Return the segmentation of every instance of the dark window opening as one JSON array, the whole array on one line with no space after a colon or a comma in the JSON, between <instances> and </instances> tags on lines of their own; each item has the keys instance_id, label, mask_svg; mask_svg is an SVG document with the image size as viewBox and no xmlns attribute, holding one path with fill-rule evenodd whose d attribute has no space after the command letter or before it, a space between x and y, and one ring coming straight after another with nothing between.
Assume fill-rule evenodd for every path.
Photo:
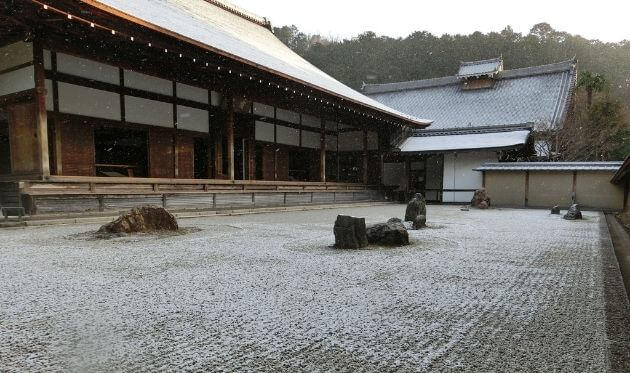
<instances>
[{"instance_id":1,"label":"dark window opening","mask_svg":"<svg viewBox=\"0 0 630 373\"><path fill-rule=\"evenodd\" d=\"M310 177L311 172L311 168L313 165L313 152L309 150L294 148L289 153L289 181L308 181Z\"/></svg>"},{"instance_id":2,"label":"dark window opening","mask_svg":"<svg viewBox=\"0 0 630 373\"><path fill-rule=\"evenodd\" d=\"M5 112L0 110L0 175L7 175L11 173L11 158L10 153L9 130L7 117Z\"/></svg>"},{"instance_id":3,"label":"dark window opening","mask_svg":"<svg viewBox=\"0 0 630 373\"><path fill-rule=\"evenodd\" d=\"M228 149L227 138L224 136L222 136L221 145L221 152L222 158L221 167L222 171L221 174L224 175L228 175L229 162L228 161Z\"/></svg>"},{"instance_id":4,"label":"dark window opening","mask_svg":"<svg viewBox=\"0 0 630 373\"><path fill-rule=\"evenodd\" d=\"M352 183L358 183L362 182L362 153L344 153L339 159L339 181L343 182Z\"/></svg>"},{"instance_id":5,"label":"dark window opening","mask_svg":"<svg viewBox=\"0 0 630 373\"><path fill-rule=\"evenodd\" d=\"M208 179L210 174L210 151L209 140L206 138L194 138L194 179Z\"/></svg>"},{"instance_id":6,"label":"dark window opening","mask_svg":"<svg viewBox=\"0 0 630 373\"><path fill-rule=\"evenodd\" d=\"M338 156L336 152L326 152L326 181L332 182L336 182L339 180L338 175Z\"/></svg>"},{"instance_id":7,"label":"dark window opening","mask_svg":"<svg viewBox=\"0 0 630 373\"><path fill-rule=\"evenodd\" d=\"M121 177L147 177L148 151L148 137L145 131L118 128L102 127L94 129L96 176Z\"/></svg>"},{"instance_id":8,"label":"dark window opening","mask_svg":"<svg viewBox=\"0 0 630 373\"><path fill-rule=\"evenodd\" d=\"M263 171L264 165L263 149L263 145L259 143L256 143L255 150L255 162L256 166L255 171L255 179L258 180L264 180L264 175Z\"/></svg>"},{"instance_id":9,"label":"dark window opening","mask_svg":"<svg viewBox=\"0 0 630 373\"><path fill-rule=\"evenodd\" d=\"M245 152L246 144L246 140L241 138L236 138L234 146L234 154L235 180L244 180L245 176L245 164L246 156Z\"/></svg>"}]
</instances>

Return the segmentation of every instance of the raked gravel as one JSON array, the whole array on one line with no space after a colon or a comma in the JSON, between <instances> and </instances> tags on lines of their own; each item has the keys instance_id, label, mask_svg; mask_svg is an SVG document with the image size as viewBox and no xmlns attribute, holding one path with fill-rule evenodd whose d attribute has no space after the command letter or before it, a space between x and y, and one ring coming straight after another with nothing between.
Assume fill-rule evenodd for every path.
<instances>
[{"instance_id":1,"label":"raked gravel","mask_svg":"<svg viewBox=\"0 0 630 373\"><path fill-rule=\"evenodd\" d=\"M618 331L616 325L628 325L628 300L619 289L621 282L598 212L585 212L585 221L569 222L541 210L514 210L462 211L452 206L428 206L428 229L410 232L412 245L402 248L376 248L358 251L338 251L328 246L334 242L332 228L337 213L365 216L370 223L404 216L404 205L207 218L180 221L181 226L198 229L179 236L143 236L95 240L85 233L99 228L95 224L0 230L0 371L185 371L426 371L585 371L610 372L626 368L628 333Z\"/></svg>"}]
</instances>

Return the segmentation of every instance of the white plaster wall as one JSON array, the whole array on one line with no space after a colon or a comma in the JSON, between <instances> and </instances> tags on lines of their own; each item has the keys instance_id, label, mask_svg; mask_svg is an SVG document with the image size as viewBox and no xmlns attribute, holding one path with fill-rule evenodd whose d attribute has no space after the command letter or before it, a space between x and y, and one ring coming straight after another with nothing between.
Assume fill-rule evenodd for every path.
<instances>
[{"instance_id":1,"label":"white plaster wall","mask_svg":"<svg viewBox=\"0 0 630 373\"><path fill-rule=\"evenodd\" d=\"M482 173L472 170L482 164L488 162L497 162L498 158L495 152L487 151L479 151L475 152L453 153L445 153L444 159L443 189L478 189L482 187L483 177ZM443 192L443 202L470 202L474 193L472 192Z\"/></svg>"},{"instance_id":2,"label":"white plaster wall","mask_svg":"<svg viewBox=\"0 0 630 373\"><path fill-rule=\"evenodd\" d=\"M316 128L320 128L321 126L321 119L310 115L304 114L302 116L302 125L305 126Z\"/></svg>"},{"instance_id":3,"label":"white plaster wall","mask_svg":"<svg viewBox=\"0 0 630 373\"><path fill-rule=\"evenodd\" d=\"M28 66L17 70L11 71L0 75L0 96L11 94L35 88L34 71L34 66Z\"/></svg>"},{"instance_id":4,"label":"white plaster wall","mask_svg":"<svg viewBox=\"0 0 630 373\"><path fill-rule=\"evenodd\" d=\"M299 146L299 129L284 126L276 125L276 139L277 143L282 144L288 145Z\"/></svg>"},{"instance_id":5,"label":"white plaster wall","mask_svg":"<svg viewBox=\"0 0 630 373\"><path fill-rule=\"evenodd\" d=\"M124 96L126 120L129 122L172 128L174 128L173 115L173 105L169 103L145 99L143 98L131 96Z\"/></svg>"},{"instance_id":6,"label":"white plaster wall","mask_svg":"<svg viewBox=\"0 0 630 373\"><path fill-rule=\"evenodd\" d=\"M116 85L120 85L119 68L117 67L90 60L65 54L61 53L57 53L57 68L58 72L112 84Z\"/></svg>"},{"instance_id":7,"label":"white plaster wall","mask_svg":"<svg viewBox=\"0 0 630 373\"><path fill-rule=\"evenodd\" d=\"M31 62L33 61L33 48L32 43L18 42L0 48L0 71Z\"/></svg>"},{"instance_id":8,"label":"white plaster wall","mask_svg":"<svg viewBox=\"0 0 630 373\"><path fill-rule=\"evenodd\" d=\"M105 91L76 85L60 82L58 83L59 99L59 110L63 113L73 114L120 121L121 117L120 96L118 93Z\"/></svg>"},{"instance_id":9,"label":"white plaster wall","mask_svg":"<svg viewBox=\"0 0 630 373\"><path fill-rule=\"evenodd\" d=\"M321 145L321 135L319 132L303 131L301 132L302 136L302 147L315 149L319 149Z\"/></svg>"},{"instance_id":10,"label":"white plaster wall","mask_svg":"<svg viewBox=\"0 0 630 373\"><path fill-rule=\"evenodd\" d=\"M271 142L275 142L275 128L274 124L262 121L255 121L255 139L259 141Z\"/></svg>"},{"instance_id":11,"label":"white plaster wall","mask_svg":"<svg viewBox=\"0 0 630 373\"><path fill-rule=\"evenodd\" d=\"M209 115L207 111L189 107L180 105L177 105L177 112L178 120L177 125L178 129L181 129L205 133L209 133Z\"/></svg>"},{"instance_id":12,"label":"white plaster wall","mask_svg":"<svg viewBox=\"0 0 630 373\"><path fill-rule=\"evenodd\" d=\"M124 70L124 76L125 86L131 88L171 96L173 95L173 83L168 80L144 74L129 70Z\"/></svg>"},{"instance_id":13,"label":"white plaster wall","mask_svg":"<svg viewBox=\"0 0 630 373\"><path fill-rule=\"evenodd\" d=\"M207 104L209 101L208 90L181 83L176 83L177 95L180 99L181 98L193 101Z\"/></svg>"}]
</instances>

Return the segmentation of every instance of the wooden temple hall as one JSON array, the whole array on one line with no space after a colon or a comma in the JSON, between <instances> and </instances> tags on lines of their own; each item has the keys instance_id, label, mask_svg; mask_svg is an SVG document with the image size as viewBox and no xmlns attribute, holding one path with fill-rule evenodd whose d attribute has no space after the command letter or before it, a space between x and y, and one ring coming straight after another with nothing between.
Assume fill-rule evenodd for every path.
<instances>
[{"instance_id":1,"label":"wooden temple hall","mask_svg":"<svg viewBox=\"0 0 630 373\"><path fill-rule=\"evenodd\" d=\"M394 139L406 131L427 127L431 122L400 113L345 86L292 52L273 35L269 21L221 0L5 0L0 5L0 205L22 204L29 213L103 211L149 203L175 207L218 208L222 206L290 204L377 199L380 195L382 157Z\"/></svg>"}]
</instances>

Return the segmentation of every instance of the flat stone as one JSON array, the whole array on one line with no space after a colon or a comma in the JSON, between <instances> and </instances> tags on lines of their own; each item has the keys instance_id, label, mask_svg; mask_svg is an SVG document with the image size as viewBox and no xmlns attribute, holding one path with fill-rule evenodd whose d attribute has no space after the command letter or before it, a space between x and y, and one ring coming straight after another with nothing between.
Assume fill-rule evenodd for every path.
<instances>
[{"instance_id":1,"label":"flat stone","mask_svg":"<svg viewBox=\"0 0 630 373\"><path fill-rule=\"evenodd\" d=\"M413 227L414 229L418 229L425 228L426 226L426 216L424 215L418 215L414 221L413 223Z\"/></svg>"}]
</instances>

